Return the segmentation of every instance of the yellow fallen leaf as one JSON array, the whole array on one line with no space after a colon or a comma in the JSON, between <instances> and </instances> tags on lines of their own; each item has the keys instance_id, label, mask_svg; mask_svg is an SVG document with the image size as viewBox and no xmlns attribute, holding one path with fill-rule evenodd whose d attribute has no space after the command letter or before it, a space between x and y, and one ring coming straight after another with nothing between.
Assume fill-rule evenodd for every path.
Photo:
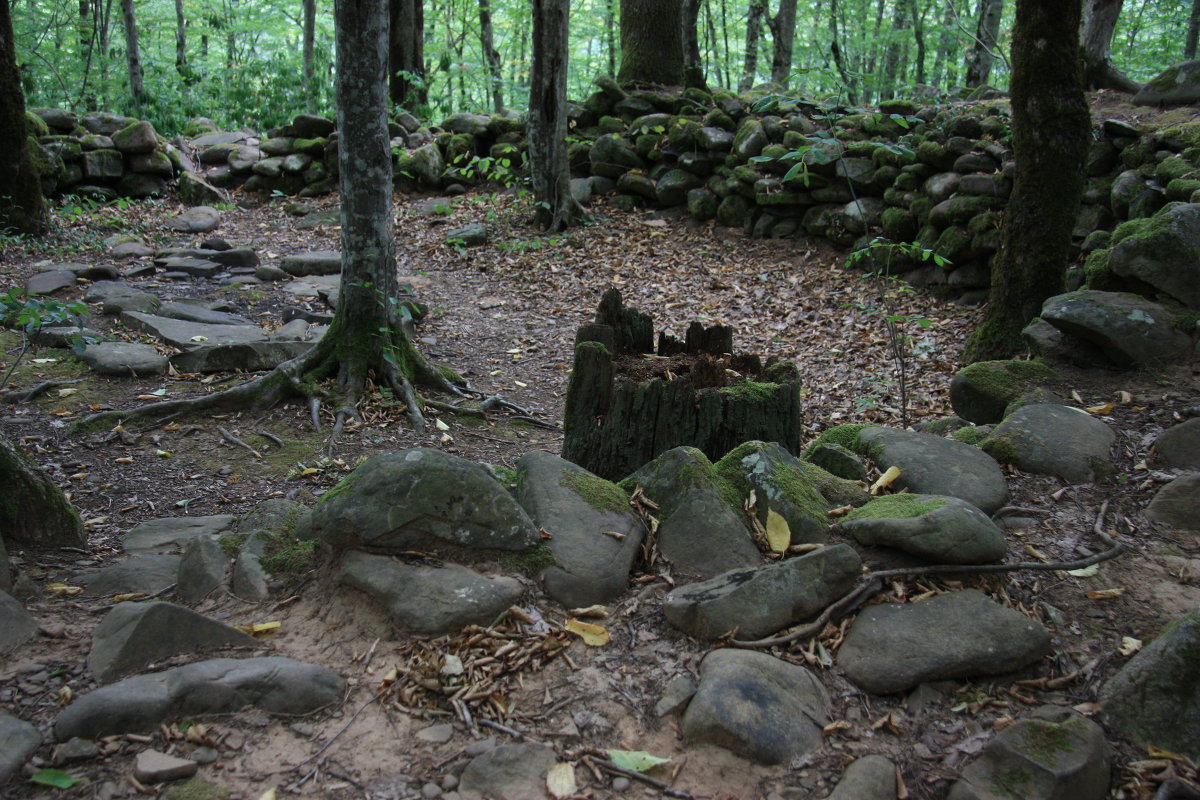
<instances>
[{"instance_id":1,"label":"yellow fallen leaf","mask_svg":"<svg viewBox=\"0 0 1200 800\"><path fill-rule=\"evenodd\" d=\"M73 692L70 686L63 685L65 686L60 687L58 691L58 704L60 707L68 705L71 701L73 696Z\"/></svg>"},{"instance_id":2,"label":"yellow fallen leaf","mask_svg":"<svg viewBox=\"0 0 1200 800\"><path fill-rule=\"evenodd\" d=\"M167 425L162 428L165 431L177 431L181 429L180 423L172 423Z\"/></svg>"},{"instance_id":3,"label":"yellow fallen leaf","mask_svg":"<svg viewBox=\"0 0 1200 800\"><path fill-rule=\"evenodd\" d=\"M1122 639L1122 643L1118 650L1121 655L1128 656L1132 655L1140 650L1143 645L1142 641L1133 637L1125 636Z\"/></svg>"},{"instance_id":4,"label":"yellow fallen leaf","mask_svg":"<svg viewBox=\"0 0 1200 800\"><path fill-rule=\"evenodd\" d=\"M1124 588L1114 588L1110 589L1089 591L1087 595L1089 599L1097 600L1104 599L1111 599L1121 596L1124 592Z\"/></svg>"},{"instance_id":5,"label":"yellow fallen leaf","mask_svg":"<svg viewBox=\"0 0 1200 800\"><path fill-rule=\"evenodd\" d=\"M569 632L577 635L589 646L598 647L610 643L610 636L607 630L602 626L583 622L573 618L568 620L564 627Z\"/></svg>"},{"instance_id":6,"label":"yellow fallen leaf","mask_svg":"<svg viewBox=\"0 0 1200 800\"><path fill-rule=\"evenodd\" d=\"M898 467L894 466L888 468L870 488L870 495L875 496L879 494L885 489L889 488L900 476L901 472Z\"/></svg>"},{"instance_id":7,"label":"yellow fallen leaf","mask_svg":"<svg viewBox=\"0 0 1200 800\"><path fill-rule=\"evenodd\" d=\"M551 794L559 800L571 796L577 792L577 785L572 764L560 762L552 766L548 772L546 778L547 787Z\"/></svg>"},{"instance_id":8,"label":"yellow fallen leaf","mask_svg":"<svg viewBox=\"0 0 1200 800\"><path fill-rule=\"evenodd\" d=\"M853 725L849 722L845 720L837 720L825 726L822 730L823 736L828 736L843 731L852 729Z\"/></svg>"},{"instance_id":9,"label":"yellow fallen leaf","mask_svg":"<svg viewBox=\"0 0 1200 800\"><path fill-rule=\"evenodd\" d=\"M305 477L319 473L319 470L315 468L305 468L298 473L296 477Z\"/></svg>"},{"instance_id":10,"label":"yellow fallen leaf","mask_svg":"<svg viewBox=\"0 0 1200 800\"><path fill-rule=\"evenodd\" d=\"M129 464L134 463L134 459L131 457L121 457L115 459L113 463L124 464Z\"/></svg>"},{"instance_id":11,"label":"yellow fallen leaf","mask_svg":"<svg viewBox=\"0 0 1200 800\"><path fill-rule=\"evenodd\" d=\"M784 553L790 544L791 536L790 528L786 519L780 514L772 509L768 509L766 528L766 534L768 545L773 553Z\"/></svg>"},{"instance_id":12,"label":"yellow fallen leaf","mask_svg":"<svg viewBox=\"0 0 1200 800\"><path fill-rule=\"evenodd\" d=\"M1171 751L1160 748L1150 744L1147 748L1147 753L1152 757L1166 759L1183 763L1189 761L1183 756L1175 753Z\"/></svg>"},{"instance_id":13,"label":"yellow fallen leaf","mask_svg":"<svg viewBox=\"0 0 1200 800\"><path fill-rule=\"evenodd\" d=\"M50 595L67 597L81 594L84 590L84 587L75 586L59 582L55 582L47 585L44 589L45 593Z\"/></svg>"},{"instance_id":14,"label":"yellow fallen leaf","mask_svg":"<svg viewBox=\"0 0 1200 800\"><path fill-rule=\"evenodd\" d=\"M1107 415L1112 413L1116 403L1110 402L1102 405L1092 406L1085 409L1089 414L1098 415Z\"/></svg>"},{"instance_id":15,"label":"yellow fallen leaf","mask_svg":"<svg viewBox=\"0 0 1200 800\"><path fill-rule=\"evenodd\" d=\"M590 606L581 608L573 609L569 612L576 617L603 619L609 617L609 611L606 606L599 604L595 604Z\"/></svg>"},{"instance_id":16,"label":"yellow fallen leaf","mask_svg":"<svg viewBox=\"0 0 1200 800\"><path fill-rule=\"evenodd\" d=\"M57 393L59 397L67 397L79 392L80 390L77 388L66 388L62 389L59 389Z\"/></svg>"},{"instance_id":17,"label":"yellow fallen leaf","mask_svg":"<svg viewBox=\"0 0 1200 800\"><path fill-rule=\"evenodd\" d=\"M257 635L269 632L281 627L281 622L277 621L270 621L272 622L259 623L237 626L236 629L249 635Z\"/></svg>"},{"instance_id":18,"label":"yellow fallen leaf","mask_svg":"<svg viewBox=\"0 0 1200 800\"><path fill-rule=\"evenodd\" d=\"M258 800L276 800L276 789L272 787L259 796Z\"/></svg>"},{"instance_id":19,"label":"yellow fallen leaf","mask_svg":"<svg viewBox=\"0 0 1200 800\"><path fill-rule=\"evenodd\" d=\"M1132 395L1127 391L1118 391L1118 398L1120 403L1126 405L1130 404L1133 399Z\"/></svg>"},{"instance_id":20,"label":"yellow fallen leaf","mask_svg":"<svg viewBox=\"0 0 1200 800\"><path fill-rule=\"evenodd\" d=\"M450 426L446 423L440 419L435 419L435 426L438 430L445 431L450 430Z\"/></svg>"},{"instance_id":21,"label":"yellow fallen leaf","mask_svg":"<svg viewBox=\"0 0 1200 800\"><path fill-rule=\"evenodd\" d=\"M137 600L147 596L147 592L136 592L134 593L130 593L120 594L113 597L112 600L115 603Z\"/></svg>"},{"instance_id":22,"label":"yellow fallen leaf","mask_svg":"<svg viewBox=\"0 0 1200 800\"><path fill-rule=\"evenodd\" d=\"M514 379L513 383L518 387L523 388L527 388L528 384L524 382Z\"/></svg>"},{"instance_id":23,"label":"yellow fallen leaf","mask_svg":"<svg viewBox=\"0 0 1200 800\"><path fill-rule=\"evenodd\" d=\"M1099 564L1093 564L1086 567L1067 571L1067 574L1076 577L1095 577L1099 572Z\"/></svg>"},{"instance_id":24,"label":"yellow fallen leaf","mask_svg":"<svg viewBox=\"0 0 1200 800\"><path fill-rule=\"evenodd\" d=\"M52 415L62 417L67 416L71 416L72 412L67 409L63 408L59 408L48 412Z\"/></svg>"}]
</instances>

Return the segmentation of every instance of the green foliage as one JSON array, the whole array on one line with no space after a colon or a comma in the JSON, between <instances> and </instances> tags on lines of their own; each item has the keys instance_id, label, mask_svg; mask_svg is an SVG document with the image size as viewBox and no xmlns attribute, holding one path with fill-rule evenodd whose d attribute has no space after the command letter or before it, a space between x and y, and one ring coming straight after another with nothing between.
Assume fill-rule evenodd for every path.
<instances>
[{"instance_id":1,"label":"green foliage","mask_svg":"<svg viewBox=\"0 0 1200 800\"><path fill-rule=\"evenodd\" d=\"M88 314L88 307L80 302L64 302L42 297L30 297L21 289L13 288L0 297L0 321L4 326L17 329L22 332L21 349L0 381L0 390L4 389L15 370L31 347L31 337L43 328L74 323ZM84 337L78 337L72 344L78 346L84 344Z\"/></svg>"}]
</instances>

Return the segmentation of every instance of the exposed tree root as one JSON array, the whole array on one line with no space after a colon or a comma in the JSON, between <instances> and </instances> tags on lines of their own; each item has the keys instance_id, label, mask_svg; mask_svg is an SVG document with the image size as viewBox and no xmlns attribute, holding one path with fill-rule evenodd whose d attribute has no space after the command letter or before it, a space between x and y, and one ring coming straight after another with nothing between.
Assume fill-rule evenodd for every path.
<instances>
[{"instance_id":1,"label":"exposed tree root","mask_svg":"<svg viewBox=\"0 0 1200 800\"><path fill-rule=\"evenodd\" d=\"M80 383L83 378L66 380L52 380L44 381L27 390L22 391L14 390L0 394L0 402L8 404L16 404L28 402L49 390L60 387Z\"/></svg>"}]
</instances>

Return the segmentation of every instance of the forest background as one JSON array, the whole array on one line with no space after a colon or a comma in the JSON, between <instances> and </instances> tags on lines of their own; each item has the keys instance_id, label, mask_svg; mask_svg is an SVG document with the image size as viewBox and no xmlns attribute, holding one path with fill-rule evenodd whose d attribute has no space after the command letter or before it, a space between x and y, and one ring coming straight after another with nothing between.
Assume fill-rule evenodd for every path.
<instances>
[{"instance_id":1,"label":"forest background","mask_svg":"<svg viewBox=\"0 0 1200 800\"><path fill-rule=\"evenodd\" d=\"M149 119L162 134L184 133L189 119L204 116L227 130L247 126L263 130L286 123L300 110L332 115L334 106L333 0L17 0L12 5L16 49L27 106L106 110ZM947 96L953 87L985 85L1006 89L1014 3L995 0L693 0L700 59L707 85L741 90L772 80L820 99L866 104L915 89ZM422 31L418 65L406 75L407 94L392 101L421 118L436 119L457 111L525 110L529 100L531 15L525 0L391 0ZM1111 42L1112 64L1135 81L1146 81L1169 65L1195 56L1200 0L1125 0ZM653 14L653 1L574 0L570 18L568 98L583 99L596 75L616 75L620 64L620 13ZM791 62L781 67L776 52L784 38L791 38ZM794 27L786 24L789 4L795 12Z\"/></svg>"}]
</instances>

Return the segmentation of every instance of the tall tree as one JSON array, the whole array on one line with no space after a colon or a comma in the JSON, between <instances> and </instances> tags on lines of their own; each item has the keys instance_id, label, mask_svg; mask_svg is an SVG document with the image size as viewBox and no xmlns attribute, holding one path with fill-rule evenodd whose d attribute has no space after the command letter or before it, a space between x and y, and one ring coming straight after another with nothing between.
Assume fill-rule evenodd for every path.
<instances>
[{"instance_id":1,"label":"tall tree","mask_svg":"<svg viewBox=\"0 0 1200 800\"><path fill-rule=\"evenodd\" d=\"M1010 357L1022 349L1021 329L1040 312L1044 300L1062 291L1069 247L1082 194L1090 128L1089 110L1083 94L1078 34L1081 16L1081 0L1017 0L1010 89L1016 174L1013 191L1004 216L1000 248L992 263L991 288L982 324L968 339L965 356L972 361Z\"/></svg>"},{"instance_id":2,"label":"tall tree","mask_svg":"<svg viewBox=\"0 0 1200 800\"><path fill-rule=\"evenodd\" d=\"M570 0L532 0L533 47L530 86L530 101L527 126L534 196L536 203L536 222L545 230L557 232L583 216L583 210L571 193L567 150L566 79L568 63L568 21L570 13Z\"/></svg>"},{"instance_id":3,"label":"tall tree","mask_svg":"<svg viewBox=\"0 0 1200 800\"><path fill-rule=\"evenodd\" d=\"M753 86L757 78L757 68L759 52L759 42L764 18L767 12L767 0L750 0L747 12L743 70L737 88L739 92L745 92Z\"/></svg>"},{"instance_id":4,"label":"tall tree","mask_svg":"<svg viewBox=\"0 0 1200 800\"><path fill-rule=\"evenodd\" d=\"M303 0L302 59L304 90L309 111L316 111L315 54L316 0Z\"/></svg>"},{"instance_id":5,"label":"tall tree","mask_svg":"<svg viewBox=\"0 0 1200 800\"><path fill-rule=\"evenodd\" d=\"M478 0L480 27L480 40L485 59L492 100L493 110L498 113L504 110L502 86L501 61L500 55L495 47L491 8L490 0Z\"/></svg>"},{"instance_id":6,"label":"tall tree","mask_svg":"<svg viewBox=\"0 0 1200 800\"><path fill-rule=\"evenodd\" d=\"M619 83L629 85L657 85L678 86L683 83L684 56L682 26L683 14L683 0L621 0L620 28L621 50L621 62L618 77Z\"/></svg>"},{"instance_id":7,"label":"tall tree","mask_svg":"<svg viewBox=\"0 0 1200 800\"><path fill-rule=\"evenodd\" d=\"M122 8L126 47L126 56L130 93L132 97L134 104L140 106L144 93L144 85L139 46L137 24L133 0L122 0Z\"/></svg>"},{"instance_id":8,"label":"tall tree","mask_svg":"<svg viewBox=\"0 0 1200 800\"><path fill-rule=\"evenodd\" d=\"M1124 0L1085 0L1083 8L1080 35L1084 64L1084 82L1086 90L1111 89L1134 93L1140 89L1140 85L1128 77L1113 65L1110 58L1111 41Z\"/></svg>"},{"instance_id":9,"label":"tall tree","mask_svg":"<svg viewBox=\"0 0 1200 800\"><path fill-rule=\"evenodd\" d=\"M1200 38L1200 0L1192 0L1183 55L1185 60L1192 60L1196 58L1197 52L1197 43Z\"/></svg>"},{"instance_id":10,"label":"tall tree","mask_svg":"<svg viewBox=\"0 0 1200 800\"><path fill-rule=\"evenodd\" d=\"M978 13L978 21L974 44L967 65L965 82L967 87L978 87L988 82L994 60L1003 9L1003 0L979 0Z\"/></svg>"},{"instance_id":11,"label":"tall tree","mask_svg":"<svg viewBox=\"0 0 1200 800\"><path fill-rule=\"evenodd\" d=\"M909 32L917 27L915 0L897 0L893 20L892 30L889 36L884 61L883 78L880 87L880 98L885 99L893 97L902 68L902 64L907 63L908 42Z\"/></svg>"},{"instance_id":12,"label":"tall tree","mask_svg":"<svg viewBox=\"0 0 1200 800\"><path fill-rule=\"evenodd\" d=\"M769 18L769 26L773 37L772 81L786 87L789 82L792 70L795 36L797 0L780 0L776 14Z\"/></svg>"},{"instance_id":13,"label":"tall tree","mask_svg":"<svg viewBox=\"0 0 1200 800\"><path fill-rule=\"evenodd\" d=\"M698 21L702 0L683 0L682 25L681 33L683 40L683 64L684 84L689 87L706 89L706 83L703 64L700 53L698 33Z\"/></svg>"},{"instance_id":14,"label":"tall tree","mask_svg":"<svg viewBox=\"0 0 1200 800\"><path fill-rule=\"evenodd\" d=\"M175 66L178 73L183 77L187 78L186 23L183 0L175 0L176 30L176 51Z\"/></svg>"},{"instance_id":15,"label":"tall tree","mask_svg":"<svg viewBox=\"0 0 1200 800\"><path fill-rule=\"evenodd\" d=\"M17 62L9 0L0 0L0 231L10 229L20 233L39 234L45 230L47 219L46 205L41 191L40 180L32 160L31 146L36 146L36 142L27 132L26 109Z\"/></svg>"},{"instance_id":16,"label":"tall tree","mask_svg":"<svg viewBox=\"0 0 1200 800\"><path fill-rule=\"evenodd\" d=\"M388 76L389 95L392 105L411 109L428 102L428 91L424 61L424 15L423 0L389 0L388 6L390 15L389 56L386 72Z\"/></svg>"}]
</instances>

